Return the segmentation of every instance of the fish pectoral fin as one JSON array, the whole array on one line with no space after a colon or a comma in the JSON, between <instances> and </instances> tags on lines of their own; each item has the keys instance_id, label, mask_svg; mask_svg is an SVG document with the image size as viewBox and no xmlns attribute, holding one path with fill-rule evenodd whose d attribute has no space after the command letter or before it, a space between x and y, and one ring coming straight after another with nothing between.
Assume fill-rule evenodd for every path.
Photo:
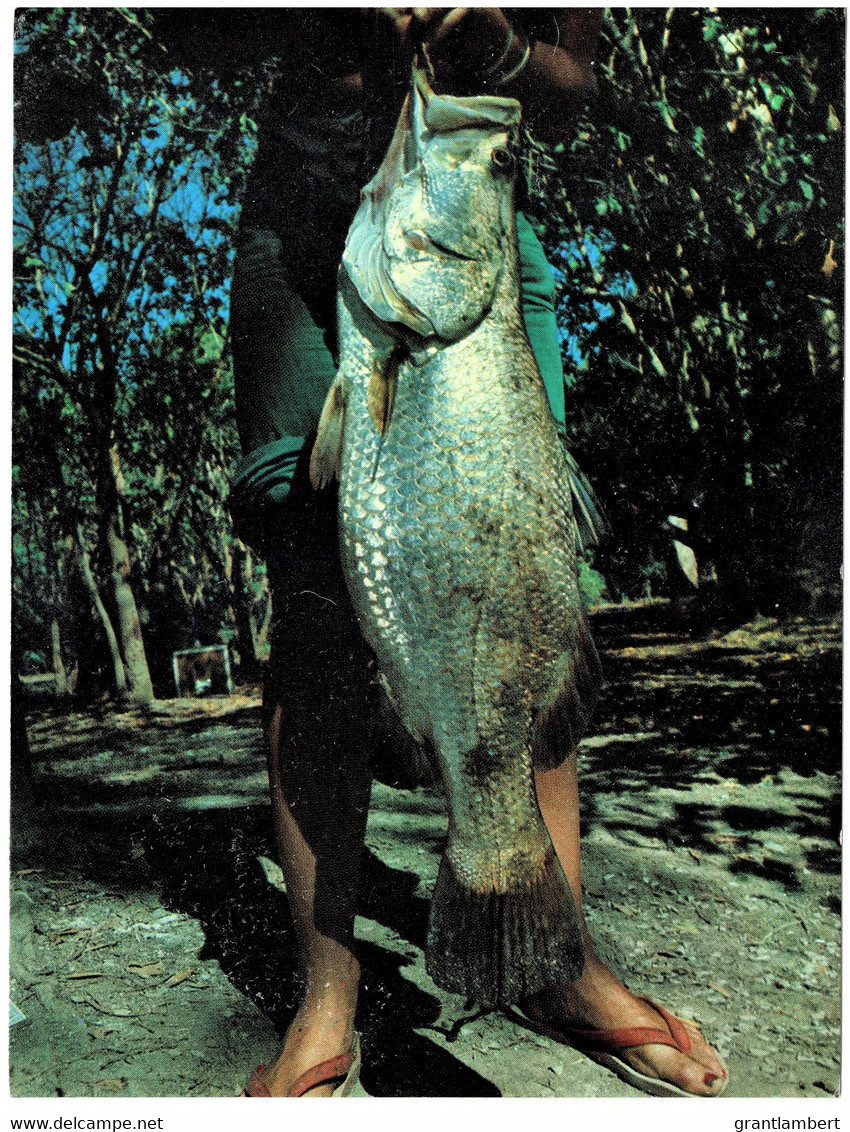
<instances>
[{"instance_id":1,"label":"fish pectoral fin","mask_svg":"<svg viewBox=\"0 0 850 1132\"><path fill-rule=\"evenodd\" d=\"M339 478L345 411L345 396L341 377L338 376L333 383L326 399L319 422L316 438L310 460L310 478L312 486L317 489L325 488L334 478Z\"/></svg>"},{"instance_id":2,"label":"fish pectoral fin","mask_svg":"<svg viewBox=\"0 0 850 1132\"><path fill-rule=\"evenodd\" d=\"M400 349L396 349L385 359L376 358L373 362L372 371L367 390L369 413L379 434L383 436L387 430L391 417L397 384L399 367L403 354Z\"/></svg>"}]
</instances>

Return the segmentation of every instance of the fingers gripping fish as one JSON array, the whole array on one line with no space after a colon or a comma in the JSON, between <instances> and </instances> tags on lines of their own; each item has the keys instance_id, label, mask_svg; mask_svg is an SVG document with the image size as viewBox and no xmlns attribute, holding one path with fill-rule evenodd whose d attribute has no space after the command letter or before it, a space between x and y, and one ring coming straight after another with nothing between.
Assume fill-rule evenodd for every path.
<instances>
[{"instance_id":1,"label":"fingers gripping fish","mask_svg":"<svg viewBox=\"0 0 850 1132\"><path fill-rule=\"evenodd\" d=\"M584 965L577 912L536 803L532 768L557 766L572 749L597 694L598 666L578 595L574 526L565 458L521 316L513 186L520 104L510 99L437 97L419 72L382 168L365 189L344 253L339 292L340 367L321 419L310 472L317 487L340 475L340 547L351 597L365 636L375 651L386 690L406 729L434 755L450 813L448 841L432 900L426 963L436 983L489 1005L510 1002L547 985L576 978Z\"/></svg>"}]
</instances>

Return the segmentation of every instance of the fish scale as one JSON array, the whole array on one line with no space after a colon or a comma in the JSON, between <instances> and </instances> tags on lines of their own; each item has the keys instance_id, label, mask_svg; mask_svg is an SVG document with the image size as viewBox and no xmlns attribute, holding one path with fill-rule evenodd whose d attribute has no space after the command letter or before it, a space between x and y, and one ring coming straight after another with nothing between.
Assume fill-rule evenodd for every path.
<instances>
[{"instance_id":1,"label":"fish scale","mask_svg":"<svg viewBox=\"0 0 850 1132\"><path fill-rule=\"evenodd\" d=\"M558 765L570 752L597 690L598 669L580 601L567 463L521 317L512 179L503 172L518 124L518 104L508 99L454 99L435 96L419 76L382 169L366 190L346 248L340 284L340 369L322 418L312 464L313 481L322 485L339 466L341 551L349 592L364 634L374 650L388 696L409 733L429 750L439 770L449 814L448 841L433 895L426 963L435 982L489 1005L511 1001L581 972L583 957L576 908L537 805L533 767Z\"/></svg>"}]
</instances>

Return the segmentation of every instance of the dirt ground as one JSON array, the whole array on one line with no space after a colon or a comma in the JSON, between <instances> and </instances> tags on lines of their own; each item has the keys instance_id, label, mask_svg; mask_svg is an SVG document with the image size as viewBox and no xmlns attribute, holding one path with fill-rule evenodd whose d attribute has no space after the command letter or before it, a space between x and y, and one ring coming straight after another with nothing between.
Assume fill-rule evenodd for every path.
<instances>
[{"instance_id":1,"label":"dirt ground","mask_svg":"<svg viewBox=\"0 0 850 1132\"><path fill-rule=\"evenodd\" d=\"M594 621L608 682L594 734L581 745L586 909L597 943L631 986L700 1023L730 1065L732 1097L833 1097L839 1089L840 930L839 819L841 641L837 624L755 622L721 636L692 635L681 612L663 602L596 610ZM255 1064L267 1060L293 1012L295 994L291 921L270 832L256 689L229 698L160 701L150 713L72 714L42 700L29 714L29 733L38 783L52 810L33 846L12 845L12 1000L27 1018L10 1030L11 1094L18 1097L234 1096ZM363 1086L373 1096L634 1097L635 1091L570 1048L532 1034L504 1012L481 1013L457 996L439 991L425 974L422 954L428 903L446 830L442 805L431 789L399 790L375 784L357 929L365 971L360 1026L364 1049Z\"/></svg>"}]
</instances>

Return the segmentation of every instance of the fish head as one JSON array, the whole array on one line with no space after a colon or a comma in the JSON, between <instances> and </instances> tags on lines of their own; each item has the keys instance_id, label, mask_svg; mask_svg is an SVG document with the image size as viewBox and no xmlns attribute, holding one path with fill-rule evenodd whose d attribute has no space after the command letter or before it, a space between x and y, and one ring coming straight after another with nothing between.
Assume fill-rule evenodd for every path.
<instances>
[{"instance_id":1,"label":"fish head","mask_svg":"<svg viewBox=\"0 0 850 1132\"><path fill-rule=\"evenodd\" d=\"M453 341L467 334L490 311L502 271L515 253L514 187L520 113L516 100L486 96L463 98L435 95L419 71L383 167L365 191L359 233L352 227L344 261L366 305L386 321L402 323L419 335Z\"/></svg>"}]
</instances>

